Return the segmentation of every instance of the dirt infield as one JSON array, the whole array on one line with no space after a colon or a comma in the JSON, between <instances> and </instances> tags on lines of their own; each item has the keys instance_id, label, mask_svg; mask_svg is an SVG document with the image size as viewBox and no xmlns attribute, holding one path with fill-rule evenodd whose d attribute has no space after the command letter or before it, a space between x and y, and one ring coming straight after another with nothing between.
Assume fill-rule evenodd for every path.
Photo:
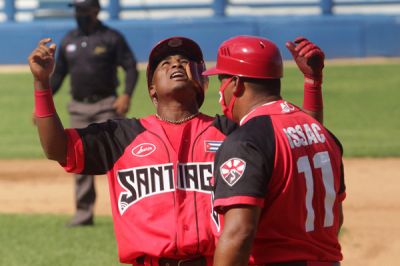
<instances>
[{"instance_id":1,"label":"dirt infield","mask_svg":"<svg viewBox=\"0 0 400 266\"><path fill-rule=\"evenodd\" d=\"M344 203L345 221L341 241L345 258L342 265L347 266L397 265L400 260L400 172L400 158L395 159L345 159L347 198ZM73 180L70 175L65 173L57 163L44 160L8 160L0 162L0 213L73 213ZM98 176L96 182L98 194L96 209L96 214L110 215L107 183L105 176Z\"/></svg>"}]
</instances>

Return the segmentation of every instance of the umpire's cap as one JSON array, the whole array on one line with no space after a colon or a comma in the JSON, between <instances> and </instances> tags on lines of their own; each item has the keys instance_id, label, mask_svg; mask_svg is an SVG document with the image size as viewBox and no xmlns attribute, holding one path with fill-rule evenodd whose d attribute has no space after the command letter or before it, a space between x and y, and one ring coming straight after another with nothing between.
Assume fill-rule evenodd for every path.
<instances>
[{"instance_id":1,"label":"umpire's cap","mask_svg":"<svg viewBox=\"0 0 400 266\"><path fill-rule=\"evenodd\" d=\"M147 84L150 89L152 82L153 75L156 68L160 61L170 55L174 55L178 54L186 56L190 60L195 62L203 66L202 70L199 74L201 77L201 74L205 69L203 57L203 54L199 45L194 41L188 38L179 36L175 36L163 40L159 42L155 45L151 51L149 56L146 74L147 78ZM204 87L202 93L199 97L199 106L201 106L204 100Z\"/></svg>"},{"instance_id":2,"label":"umpire's cap","mask_svg":"<svg viewBox=\"0 0 400 266\"><path fill-rule=\"evenodd\" d=\"M73 2L68 5L72 7L88 10L86 9L99 8L100 10L100 5L99 0L73 0Z\"/></svg>"}]
</instances>

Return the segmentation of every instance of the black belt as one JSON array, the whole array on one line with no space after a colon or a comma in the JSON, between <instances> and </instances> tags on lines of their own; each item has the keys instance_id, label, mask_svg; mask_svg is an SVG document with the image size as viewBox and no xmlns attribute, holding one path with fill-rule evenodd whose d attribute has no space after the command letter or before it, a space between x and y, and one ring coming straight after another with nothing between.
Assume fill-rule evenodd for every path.
<instances>
[{"instance_id":1,"label":"black belt","mask_svg":"<svg viewBox=\"0 0 400 266\"><path fill-rule=\"evenodd\" d=\"M181 259L159 258L158 257L158 262L159 266L206 266L206 258L204 257L195 257L197 258ZM137 257L136 262L139 264L144 264L145 260L145 256L143 256L138 258Z\"/></svg>"},{"instance_id":2,"label":"black belt","mask_svg":"<svg viewBox=\"0 0 400 266\"><path fill-rule=\"evenodd\" d=\"M73 97L74 100L78 102L87 103L95 103L101 100L114 95L98 95L94 94L92 95L91 95L83 97Z\"/></svg>"}]
</instances>

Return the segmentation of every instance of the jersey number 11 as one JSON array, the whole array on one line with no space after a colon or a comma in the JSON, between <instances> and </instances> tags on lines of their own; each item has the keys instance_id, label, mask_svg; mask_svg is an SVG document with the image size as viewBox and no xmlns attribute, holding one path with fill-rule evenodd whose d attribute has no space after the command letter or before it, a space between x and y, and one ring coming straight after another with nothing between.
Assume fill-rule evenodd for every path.
<instances>
[{"instance_id":1,"label":"jersey number 11","mask_svg":"<svg viewBox=\"0 0 400 266\"><path fill-rule=\"evenodd\" d=\"M313 157L313 162L314 168L320 168L322 173L322 179L325 191L325 197L324 204L325 208L324 227L328 227L333 225L334 220L333 211L333 207L336 197L336 193L334 187L334 181L332 168L330 158L328 153L329 152L325 151L316 153ZM315 215L314 210L312 204L314 193L314 181L310 161L308 156L301 156L297 161L298 173L304 173L306 184L306 198L305 200L307 212L307 216L305 226L306 232L314 231L314 225Z\"/></svg>"}]
</instances>

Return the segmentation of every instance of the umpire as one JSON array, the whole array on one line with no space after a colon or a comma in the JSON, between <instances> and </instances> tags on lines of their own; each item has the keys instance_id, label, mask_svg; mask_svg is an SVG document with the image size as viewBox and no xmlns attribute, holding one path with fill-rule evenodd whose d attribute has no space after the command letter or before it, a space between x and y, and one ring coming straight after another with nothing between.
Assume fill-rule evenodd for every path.
<instances>
[{"instance_id":1,"label":"umpire","mask_svg":"<svg viewBox=\"0 0 400 266\"><path fill-rule=\"evenodd\" d=\"M104 25L97 19L100 9L99 0L75 0L69 5L74 7L77 28L66 34L61 43L57 58L55 70L51 78L51 86L53 94L58 91L66 75L70 73L70 91L72 98L68 106L68 111L70 115L70 126L76 128L85 127L90 123L103 121L114 118L123 117L129 110L131 97L137 82L138 76L137 63L134 55L121 33ZM93 175L75 175L75 191L76 213L67 226L93 225L93 213L96 194ZM118 97L116 90L119 84L117 73L118 65L125 69L125 88L123 93Z\"/></svg>"}]
</instances>

